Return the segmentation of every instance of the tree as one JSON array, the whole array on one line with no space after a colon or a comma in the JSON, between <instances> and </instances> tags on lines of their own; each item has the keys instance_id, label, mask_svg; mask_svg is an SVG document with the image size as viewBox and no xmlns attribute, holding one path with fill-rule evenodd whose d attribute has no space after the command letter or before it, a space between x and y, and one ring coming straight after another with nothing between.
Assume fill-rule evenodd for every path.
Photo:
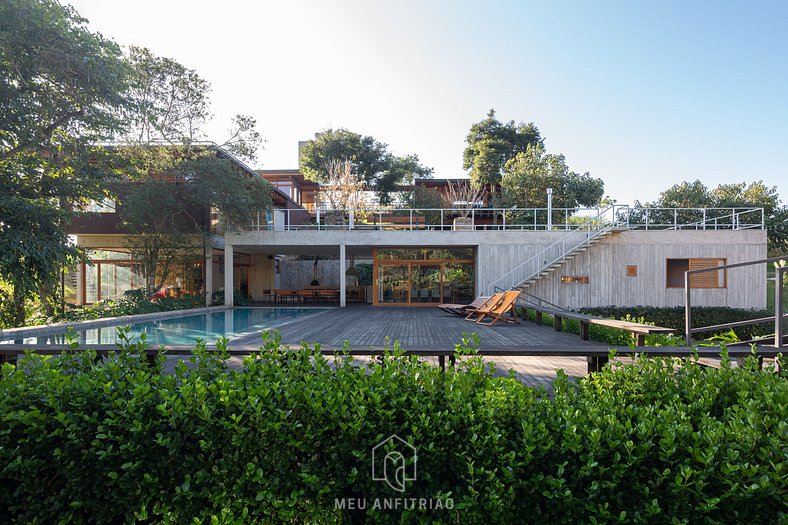
<instances>
[{"instance_id":1,"label":"tree","mask_svg":"<svg viewBox=\"0 0 788 525\"><path fill-rule=\"evenodd\" d=\"M392 194L398 190L399 185L412 182L415 177L431 177L432 169L421 165L416 155L398 157L388 152L388 146L369 136L365 136L343 129L329 129L315 134L315 138L303 145L300 154L300 169L307 179L317 182L327 182L329 175L327 167L332 160L349 160L357 177L371 190L377 192L381 204L388 204L392 199Z\"/></svg>"},{"instance_id":2,"label":"tree","mask_svg":"<svg viewBox=\"0 0 788 525\"><path fill-rule=\"evenodd\" d=\"M353 171L353 163L349 160L333 159L327 162L326 170L328 177L324 184L317 193L317 203L329 210L340 210L357 209L362 210L367 206L364 198L365 184Z\"/></svg>"},{"instance_id":3,"label":"tree","mask_svg":"<svg viewBox=\"0 0 788 525\"><path fill-rule=\"evenodd\" d=\"M547 207L547 188L553 188L553 207L558 208L574 208L584 206L591 207L599 204L604 194L604 183L601 179L593 178L587 172L581 175L571 171L567 165L563 155L546 154L542 145L527 147L526 151L519 153L506 164L501 183L502 203L507 207L536 208Z\"/></svg>"},{"instance_id":4,"label":"tree","mask_svg":"<svg viewBox=\"0 0 788 525\"><path fill-rule=\"evenodd\" d=\"M765 223L768 232L769 252L774 256L788 253L788 207L782 205L776 187L769 188L762 181L722 184L712 189L705 186L699 179L693 182L683 182L666 189L655 202L645 204L644 207L657 208L763 208ZM759 222L761 217L746 216L742 219L749 222ZM723 209L716 212L720 216L730 215L732 211ZM685 219L689 211L676 212L680 219ZM711 217L707 212L707 219Z\"/></svg>"},{"instance_id":5,"label":"tree","mask_svg":"<svg viewBox=\"0 0 788 525\"><path fill-rule=\"evenodd\" d=\"M441 211L433 211L436 209L445 208L447 204L446 196L438 189L421 185L415 185L413 189L407 196L405 200L407 206L416 210L415 214L424 217L426 224L433 225L439 224L441 220ZM403 214L408 212L402 212Z\"/></svg>"},{"instance_id":6,"label":"tree","mask_svg":"<svg viewBox=\"0 0 788 525\"><path fill-rule=\"evenodd\" d=\"M493 191L500 182L507 162L513 159L520 153L525 153L528 147L543 146L544 141L534 122L517 124L513 121L504 124L495 118L495 110L491 109L487 114L487 118L472 125L466 139L467 145L463 154L463 169L470 170L469 175L472 182L477 188L487 188Z\"/></svg>"},{"instance_id":7,"label":"tree","mask_svg":"<svg viewBox=\"0 0 788 525\"><path fill-rule=\"evenodd\" d=\"M238 168L227 155L234 153L246 159L254 159L261 140L253 118L237 114L232 121L229 138L220 145L205 145L204 125L210 118L210 84L197 73L172 59L154 56L148 49L131 47L128 59L132 67L132 79L129 97L134 105L128 115L131 125L120 137L125 144L115 150L134 166L119 212L124 230L128 232L126 246L141 265L148 290L154 291L167 281L172 263L180 259L198 258L198 252L210 250L210 210L218 210L226 229L234 229L250 223L253 212L271 207L270 185L263 179Z\"/></svg>"},{"instance_id":8,"label":"tree","mask_svg":"<svg viewBox=\"0 0 788 525\"><path fill-rule=\"evenodd\" d=\"M712 207L714 204L708 189L701 181L697 180L693 182L684 182L675 185L660 194L660 198L655 206L667 208L693 208Z\"/></svg>"},{"instance_id":9,"label":"tree","mask_svg":"<svg viewBox=\"0 0 788 525\"><path fill-rule=\"evenodd\" d=\"M104 180L117 172L115 161L96 145L123 125L120 112L128 106L126 95L129 70L117 44L85 29L86 21L71 8L62 6L54 0L4 0L0 5L0 274L13 288L13 311L16 325L25 322L24 302L42 289L52 289L60 269L71 265L82 253L68 242L66 226L79 211L79 204L90 199L100 200L107 195Z\"/></svg>"},{"instance_id":10,"label":"tree","mask_svg":"<svg viewBox=\"0 0 788 525\"><path fill-rule=\"evenodd\" d=\"M153 147L149 148L149 158L156 152L163 157L173 157L177 159L166 173L168 177L163 179L161 171L126 183L117 191L122 195L122 202L118 210L122 222L121 227L129 233L125 244L134 259L139 262L147 291L152 293L161 288L168 280L176 262L192 259L205 259L204 252L210 248L210 210L219 210L226 230L234 230L251 223L253 211L271 208L270 187L268 183L241 170L219 149L214 147L192 148L189 158L181 158L184 150L180 147ZM165 165L166 161L160 160L152 163L157 166Z\"/></svg>"},{"instance_id":11,"label":"tree","mask_svg":"<svg viewBox=\"0 0 788 525\"><path fill-rule=\"evenodd\" d=\"M468 180L460 181L448 181L446 196L446 200L450 208L455 208L459 210L458 215L463 218L467 218L470 214L472 209L483 197L483 191L479 189Z\"/></svg>"}]
</instances>

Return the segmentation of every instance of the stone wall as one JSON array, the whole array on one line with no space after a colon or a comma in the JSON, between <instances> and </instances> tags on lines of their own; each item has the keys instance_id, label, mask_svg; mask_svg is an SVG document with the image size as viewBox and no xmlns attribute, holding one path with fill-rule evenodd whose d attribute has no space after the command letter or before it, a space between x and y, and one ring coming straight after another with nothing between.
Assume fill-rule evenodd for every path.
<instances>
[{"instance_id":1,"label":"stone wall","mask_svg":"<svg viewBox=\"0 0 788 525\"><path fill-rule=\"evenodd\" d=\"M280 262L280 277L279 286L284 289L298 289L310 285L313 278L314 260L300 260L282 259ZM318 263L318 279L321 287L339 288L340 284L339 279L339 259L330 260L322 259ZM371 263L371 260L364 260L356 259L354 263ZM346 268L350 265L349 259Z\"/></svg>"}]
</instances>

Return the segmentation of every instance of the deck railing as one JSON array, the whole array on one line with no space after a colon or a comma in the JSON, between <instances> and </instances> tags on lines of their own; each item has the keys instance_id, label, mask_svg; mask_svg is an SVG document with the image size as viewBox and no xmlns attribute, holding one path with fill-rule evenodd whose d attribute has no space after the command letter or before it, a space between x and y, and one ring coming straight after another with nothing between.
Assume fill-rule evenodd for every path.
<instances>
[{"instance_id":1,"label":"deck railing","mask_svg":"<svg viewBox=\"0 0 788 525\"><path fill-rule=\"evenodd\" d=\"M788 255L740 263L726 264L705 268L685 271L684 287L685 309L685 342L691 347L693 334L711 331L719 331L740 326L756 325L774 322L774 331L773 340L775 348L780 349L784 347L784 329L788 316L784 309L784 293L786 277L788 273L788 267L784 266L788 261ZM773 316L739 321L709 326L693 327L691 303L691 275L703 273L725 271L732 269L763 264L774 264L775 268L774 307L775 311ZM741 343L759 343L770 340L768 336L764 338L751 341L744 341Z\"/></svg>"},{"instance_id":2,"label":"deck railing","mask_svg":"<svg viewBox=\"0 0 788 525\"><path fill-rule=\"evenodd\" d=\"M245 229L260 231L412 230L435 231L470 231L481 230L520 231L575 230L581 227L590 231L611 227L651 230L669 229L680 230L735 230L764 228L764 208L663 208L633 207L626 205L614 205L608 208L402 208L334 209L317 208L311 213L303 209L285 209L270 211L259 210Z\"/></svg>"}]
</instances>

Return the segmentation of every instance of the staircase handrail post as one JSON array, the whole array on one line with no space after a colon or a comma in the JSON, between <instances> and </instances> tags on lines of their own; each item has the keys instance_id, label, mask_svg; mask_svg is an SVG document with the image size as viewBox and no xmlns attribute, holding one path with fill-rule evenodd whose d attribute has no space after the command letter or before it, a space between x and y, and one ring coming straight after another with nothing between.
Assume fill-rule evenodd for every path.
<instances>
[{"instance_id":1,"label":"staircase handrail post","mask_svg":"<svg viewBox=\"0 0 788 525\"><path fill-rule=\"evenodd\" d=\"M691 347L691 343L692 335L691 330L692 326L691 303L691 299L690 276L689 272L685 272L684 286L685 306L685 341L687 347Z\"/></svg>"},{"instance_id":2,"label":"staircase handrail post","mask_svg":"<svg viewBox=\"0 0 788 525\"><path fill-rule=\"evenodd\" d=\"M775 277L775 325L774 323L775 335L774 346L778 349L783 348L783 332L784 318L783 320L784 310L783 306L784 298L784 276L786 271L788 271L788 267L778 266L775 264L776 268Z\"/></svg>"}]
</instances>

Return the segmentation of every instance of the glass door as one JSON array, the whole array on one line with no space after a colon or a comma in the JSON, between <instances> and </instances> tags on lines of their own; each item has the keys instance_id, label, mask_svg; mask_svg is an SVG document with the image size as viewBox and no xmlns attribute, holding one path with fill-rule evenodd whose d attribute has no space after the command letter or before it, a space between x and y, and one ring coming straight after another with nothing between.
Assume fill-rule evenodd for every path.
<instances>
[{"instance_id":1,"label":"glass door","mask_svg":"<svg viewBox=\"0 0 788 525\"><path fill-rule=\"evenodd\" d=\"M381 264L378 268L378 303L383 304L407 304L409 297L409 264Z\"/></svg>"},{"instance_id":2,"label":"glass door","mask_svg":"<svg viewBox=\"0 0 788 525\"><path fill-rule=\"evenodd\" d=\"M441 302L441 264L411 263L411 274L410 303L414 305L419 304L437 304Z\"/></svg>"}]
</instances>

